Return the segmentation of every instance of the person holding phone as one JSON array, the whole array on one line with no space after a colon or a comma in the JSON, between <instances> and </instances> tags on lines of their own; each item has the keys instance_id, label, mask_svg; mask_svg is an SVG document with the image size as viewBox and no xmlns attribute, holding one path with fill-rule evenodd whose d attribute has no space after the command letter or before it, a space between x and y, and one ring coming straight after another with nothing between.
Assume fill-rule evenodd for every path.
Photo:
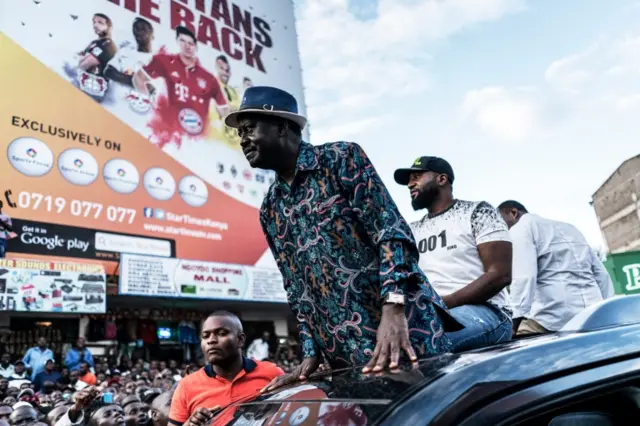
<instances>
[{"instance_id":1,"label":"person holding phone","mask_svg":"<svg viewBox=\"0 0 640 426\"><path fill-rule=\"evenodd\" d=\"M124 410L120 406L113 403L113 398L101 393L97 387L93 386L89 386L79 391L75 394L73 405L70 406L68 411L56 422L54 426L79 426L85 424L91 426L99 425L102 426L125 426Z\"/></svg>"}]
</instances>

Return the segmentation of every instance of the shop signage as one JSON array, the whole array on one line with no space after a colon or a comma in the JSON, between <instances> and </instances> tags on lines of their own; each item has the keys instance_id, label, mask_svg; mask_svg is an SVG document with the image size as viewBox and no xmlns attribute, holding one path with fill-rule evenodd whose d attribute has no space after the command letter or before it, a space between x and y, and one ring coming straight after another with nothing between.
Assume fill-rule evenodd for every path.
<instances>
[{"instance_id":1,"label":"shop signage","mask_svg":"<svg viewBox=\"0 0 640 426\"><path fill-rule=\"evenodd\" d=\"M104 267L100 264L87 264L12 258L10 259L0 259L0 310L5 311L73 313L106 313L106 279Z\"/></svg>"},{"instance_id":2,"label":"shop signage","mask_svg":"<svg viewBox=\"0 0 640 426\"><path fill-rule=\"evenodd\" d=\"M616 294L640 294L640 251L632 251L623 253L613 254L609 254L605 261L605 265L611 276L614 283Z\"/></svg>"},{"instance_id":3,"label":"shop signage","mask_svg":"<svg viewBox=\"0 0 640 426\"><path fill-rule=\"evenodd\" d=\"M278 269L260 268L250 266L158 257L122 254L121 261L119 293L123 295L134 295L168 297L254 301L261 301L283 303L287 302L281 274Z\"/></svg>"}]
</instances>

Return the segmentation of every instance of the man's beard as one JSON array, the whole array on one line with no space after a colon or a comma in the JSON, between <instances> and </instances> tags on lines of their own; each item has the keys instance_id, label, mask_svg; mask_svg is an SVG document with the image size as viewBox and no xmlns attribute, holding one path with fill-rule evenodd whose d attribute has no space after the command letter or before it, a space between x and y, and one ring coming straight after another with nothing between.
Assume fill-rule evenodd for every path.
<instances>
[{"instance_id":1,"label":"man's beard","mask_svg":"<svg viewBox=\"0 0 640 426\"><path fill-rule=\"evenodd\" d=\"M422 189L418 190L418 195L414 198L413 198L411 203L414 210L428 209L433 203L436 199L438 195L438 188L434 186L435 187L426 187Z\"/></svg>"}]
</instances>

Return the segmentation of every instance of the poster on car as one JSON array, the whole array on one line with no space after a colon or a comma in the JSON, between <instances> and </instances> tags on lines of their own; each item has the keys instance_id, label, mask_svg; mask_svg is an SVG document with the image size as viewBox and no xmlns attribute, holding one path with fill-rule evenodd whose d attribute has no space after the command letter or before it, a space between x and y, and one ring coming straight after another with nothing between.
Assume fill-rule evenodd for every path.
<instances>
[{"instance_id":1,"label":"poster on car","mask_svg":"<svg viewBox=\"0 0 640 426\"><path fill-rule=\"evenodd\" d=\"M86 264L67 262L51 262L26 259L0 259L0 311L67 313L106 313L106 277L104 267L99 264Z\"/></svg>"},{"instance_id":2,"label":"poster on car","mask_svg":"<svg viewBox=\"0 0 640 426\"><path fill-rule=\"evenodd\" d=\"M253 267L234 264L228 264L129 254L122 254L121 259L119 294L126 295L180 298L190 298L287 303L282 277L278 269Z\"/></svg>"},{"instance_id":3,"label":"poster on car","mask_svg":"<svg viewBox=\"0 0 640 426\"><path fill-rule=\"evenodd\" d=\"M106 0L24 1L0 5L0 53L4 59L0 74L0 142L6 148L0 156L0 209L11 217L53 231L59 228L66 241L77 239L89 244L82 247L67 245L57 246L53 255L62 258L98 258L112 274L117 268L119 253L139 253L145 245L157 253L182 258L263 267L276 267L260 227L258 210L275 174L250 167L242 152L236 130L224 126L224 117L239 107L244 90L254 85L276 86L295 94L304 115L304 102L293 7L291 0L254 1ZM8 255L40 255L41 245L29 236L14 239Z\"/></svg>"}]
</instances>

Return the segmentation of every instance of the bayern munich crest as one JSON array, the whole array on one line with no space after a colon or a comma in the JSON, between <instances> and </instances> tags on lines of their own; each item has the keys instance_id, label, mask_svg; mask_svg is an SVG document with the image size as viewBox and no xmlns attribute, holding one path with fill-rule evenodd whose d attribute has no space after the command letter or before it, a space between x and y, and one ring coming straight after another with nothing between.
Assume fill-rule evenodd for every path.
<instances>
[{"instance_id":1,"label":"bayern munich crest","mask_svg":"<svg viewBox=\"0 0 640 426\"><path fill-rule=\"evenodd\" d=\"M104 96L107 90L108 86L107 80L102 77L82 71L78 74L78 82L80 89L91 96L102 97Z\"/></svg>"},{"instance_id":2,"label":"bayern munich crest","mask_svg":"<svg viewBox=\"0 0 640 426\"><path fill-rule=\"evenodd\" d=\"M178 119L181 126L186 132L192 135L196 135L200 134L204 126L202 117L198 113L192 109L188 108L184 108L179 112Z\"/></svg>"}]
</instances>

